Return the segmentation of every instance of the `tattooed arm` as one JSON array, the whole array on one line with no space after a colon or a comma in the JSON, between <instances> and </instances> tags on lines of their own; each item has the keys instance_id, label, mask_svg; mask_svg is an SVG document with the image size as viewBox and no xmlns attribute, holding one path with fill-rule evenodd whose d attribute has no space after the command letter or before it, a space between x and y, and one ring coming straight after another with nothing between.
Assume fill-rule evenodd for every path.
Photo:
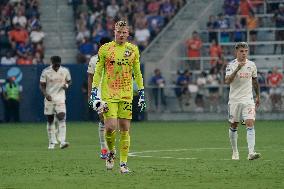
<instances>
[{"instance_id":1,"label":"tattooed arm","mask_svg":"<svg viewBox=\"0 0 284 189\"><path fill-rule=\"evenodd\" d=\"M257 78L252 78L252 85L256 95L256 99L255 102L256 108L259 106L260 102L260 89L259 84Z\"/></svg>"}]
</instances>

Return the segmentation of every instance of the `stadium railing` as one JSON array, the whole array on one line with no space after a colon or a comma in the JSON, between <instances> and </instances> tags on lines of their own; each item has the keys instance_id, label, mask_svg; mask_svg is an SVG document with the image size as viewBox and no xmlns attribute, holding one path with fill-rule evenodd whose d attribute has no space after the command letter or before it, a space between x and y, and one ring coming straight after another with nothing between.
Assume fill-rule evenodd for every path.
<instances>
[{"instance_id":1,"label":"stadium railing","mask_svg":"<svg viewBox=\"0 0 284 189\"><path fill-rule=\"evenodd\" d=\"M161 113L165 112L169 113L170 112L176 113L177 112L184 112L207 113L223 113L227 112L227 108L229 92L229 86L221 83L218 87L218 94L217 103L212 102L211 99L209 89L217 86L206 85L201 88L197 88L199 87L195 84L190 84L188 87L189 92L188 101L186 101L186 96L182 97L184 98L181 103L175 93L175 90L180 87L170 84L163 87L163 89L165 94L166 106L162 105L161 96L160 90L158 90L157 106L155 105L155 101L153 91L156 87L150 86L146 86L145 88L147 104L147 113L156 112ZM265 112L269 113L274 112L284 112L284 104L282 103L282 105L273 110L271 100L268 92L261 92L261 102L260 107L256 110L259 112ZM201 102L196 102L197 98L202 98ZM284 92L282 92L282 102L284 101ZM284 91L284 84L281 85L282 91ZM201 104L199 107L197 103Z\"/></svg>"}]
</instances>

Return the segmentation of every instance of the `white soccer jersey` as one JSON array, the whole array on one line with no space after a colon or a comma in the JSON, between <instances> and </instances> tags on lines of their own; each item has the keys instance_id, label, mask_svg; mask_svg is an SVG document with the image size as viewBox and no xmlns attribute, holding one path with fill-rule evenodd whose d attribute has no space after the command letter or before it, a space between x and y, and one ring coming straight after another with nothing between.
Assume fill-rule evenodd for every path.
<instances>
[{"instance_id":1,"label":"white soccer jersey","mask_svg":"<svg viewBox=\"0 0 284 189\"><path fill-rule=\"evenodd\" d=\"M69 71L67 68L60 66L60 67L57 72L51 67L53 66L48 66L50 67L45 68L42 73L40 78L40 82L46 83L46 93L51 96L52 100L52 102L65 102L65 91L63 88L63 87L67 82L71 80L71 76Z\"/></svg>"},{"instance_id":2,"label":"white soccer jersey","mask_svg":"<svg viewBox=\"0 0 284 189\"><path fill-rule=\"evenodd\" d=\"M250 103L254 104L252 86L252 78L256 78L257 76L257 69L255 63L251 61L247 60L246 59L246 64L238 71L236 76L230 85L229 102L229 104L238 103ZM235 59L228 64L226 70L226 76L228 76L232 74L237 67L238 63L237 59Z\"/></svg>"},{"instance_id":3,"label":"white soccer jersey","mask_svg":"<svg viewBox=\"0 0 284 189\"><path fill-rule=\"evenodd\" d=\"M87 72L91 74L94 74L97 61L98 61L98 55L93 55L95 56L92 56L89 62Z\"/></svg>"},{"instance_id":4,"label":"white soccer jersey","mask_svg":"<svg viewBox=\"0 0 284 189\"><path fill-rule=\"evenodd\" d=\"M95 72L96 64L98 60L98 55L93 55L95 56L92 56L89 62L88 66L87 73L92 74L96 73ZM101 99L101 87L99 87L98 90L97 94Z\"/></svg>"}]
</instances>

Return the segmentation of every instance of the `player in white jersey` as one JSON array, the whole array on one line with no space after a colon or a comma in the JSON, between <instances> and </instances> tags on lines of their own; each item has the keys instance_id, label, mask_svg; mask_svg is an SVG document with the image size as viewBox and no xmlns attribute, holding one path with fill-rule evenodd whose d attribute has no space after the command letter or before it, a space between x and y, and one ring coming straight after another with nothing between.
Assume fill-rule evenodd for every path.
<instances>
[{"instance_id":1,"label":"player in white jersey","mask_svg":"<svg viewBox=\"0 0 284 189\"><path fill-rule=\"evenodd\" d=\"M101 149L100 158L102 159L106 159L107 157L108 150L107 149L107 145L105 139L105 128L104 124L103 113L102 111L98 111L99 117L99 126L98 128L99 138ZM93 55L95 56L92 56L89 62L88 69L87 68L88 78L88 99L90 99L91 90L92 88L93 78L95 71L96 64L98 60L98 55ZM111 41L109 38L105 37L103 37L100 41L100 46ZM98 95L101 96L101 90L99 87L98 91Z\"/></svg>"},{"instance_id":2,"label":"player in white jersey","mask_svg":"<svg viewBox=\"0 0 284 189\"><path fill-rule=\"evenodd\" d=\"M248 44L245 42L240 42L235 45L236 59L230 62L227 66L226 70L225 83L230 85L230 89L228 107L229 121L230 123L229 136L232 147L233 154L232 157L233 160L239 160L239 154L237 146L237 141L238 135L237 130L238 124L243 118L247 129L248 159L252 160L260 158L260 154L254 151L255 143L255 131L254 127L255 117L255 110L259 105L260 101L260 97L259 86L257 78L257 69L255 63L247 59L249 50ZM255 92L255 100L254 102L253 95L253 88Z\"/></svg>"},{"instance_id":3,"label":"player in white jersey","mask_svg":"<svg viewBox=\"0 0 284 189\"><path fill-rule=\"evenodd\" d=\"M71 76L69 70L66 68L61 66L61 58L58 56L53 56L49 59L51 60L51 65L43 70L40 79L40 88L45 98L44 101L44 114L47 118L47 131L49 143L48 149L54 149L56 144L58 143L56 138L55 115L58 122L58 139L60 143L60 148L63 149L69 146L69 143L65 141L66 137L66 106L65 101L66 97L65 95L65 91L71 84Z\"/></svg>"}]
</instances>

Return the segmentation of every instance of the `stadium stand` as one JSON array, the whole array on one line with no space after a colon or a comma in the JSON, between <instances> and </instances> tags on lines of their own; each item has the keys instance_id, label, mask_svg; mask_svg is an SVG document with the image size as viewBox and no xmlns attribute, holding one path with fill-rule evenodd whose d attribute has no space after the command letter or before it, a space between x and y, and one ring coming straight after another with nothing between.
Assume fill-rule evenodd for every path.
<instances>
[{"instance_id":1,"label":"stadium stand","mask_svg":"<svg viewBox=\"0 0 284 189\"><path fill-rule=\"evenodd\" d=\"M0 21L0 57L2 65L11 65L15 64L22 65L41 64L43 63L44 53L43 38L44 40L45 35L41 28L39 8L39 0L4 0L0 2L0 10L1 14Z\"/></svg>"},{"instance_id":2,"label":"stadium stand","mask_svg":"<svg viewBox=\"0 0 284 189\"><path fill-rule=\"evenodd\" d=\"M131 26L130 31L131 41L139 46L140 51L143 51L148 45L162 29L173 17L184 4L185 0L152 0L144 1L140 0L136 1L132 0L125 0L121 1L117 0L106 1L92 0L81 0L83 1L74 0L70 2L73 7L75 18L77 35L76 36L76 40L79 51L77 59L77 63L85 63L91 55L97 52L98 43L102 37L108 37L112 38L113 34L113 26L115 22L121 19L127 20Z\"/></svg>"},{"instance_id":3,"label":"stadium stand","mask_svg":"<svg viewBox=\"0 0 284 189\"><path fill-rule=\"evenodd\" d=\"M154 41L144 53L144 60L146 63L146 70L153 70L164 63L163 72L167 83L172 83L166 86L165 92L171 111L201 111L208 112L225 111L228 91L227 86L223 84L224 72L227 62L234 58L233 48L236 41L248 41L250 45L250 59L256 62L259 70L259 74L264 78L263 88L268 87L267 80L273 68L278 66L279 70L279 74L283 75L283 48L284 42L282 38L284 29L283 21L284 7L283 1L277 0L270 1L230 0L221 1L208 2L208 9L207 14L200 12L199 16L197 20L198 24L189 26L183 30L187 35L182 34L179 38L177 33L175 40L178 42L173 41L169 51L164 52L164 54L169 54L160 60L155 58L163 54L156 49L156 55L152 57L154 47L162 46L161 41L166 41L166 34L175 30L170 28L161 35L158 40ZM187 84L189 93L184 99L191 98L190 102L187 100L182 100L174 92L176 88L180 87L178 82L180 77L180 73L186 71L191 73L191 81ZM188 40L193 31L197 31L201 39L202 46L200 51L201 57L188 57ZM284 108L279 106L277 110L271 107L271 96L267 91L263 95L264 101L270 101L269 103L264 103L260 109L263 111L278 111ZM185 13L169 24L177 26L177 23L187 14ZM177 106L177 96L179 101L185 101L190 106ZM209 106L202 107L203 102L197 104L201 96L203 95L206 105L213 104ZM216 106L216 99L214 95L221 95L219 99L221 106ZM206 72L206 83L202 82L198 84L198 79L203 82ZM217 79L211 84L212 77ZM215 92L216 84L218 87L218 93ZM196 67L196 60L201 65ZM187 3L197 3L194 0ZM213 7L214 12L209 10ZM206 16L210 19L206 21ZM215 69L217 73L213 74ZM283 89L283 80L281 83ZM204 86L207 90L203 90ZM201 90L196 90L196 87ZM150 97L152 92L149 92Z\"/></svg>"}]
</instances>

